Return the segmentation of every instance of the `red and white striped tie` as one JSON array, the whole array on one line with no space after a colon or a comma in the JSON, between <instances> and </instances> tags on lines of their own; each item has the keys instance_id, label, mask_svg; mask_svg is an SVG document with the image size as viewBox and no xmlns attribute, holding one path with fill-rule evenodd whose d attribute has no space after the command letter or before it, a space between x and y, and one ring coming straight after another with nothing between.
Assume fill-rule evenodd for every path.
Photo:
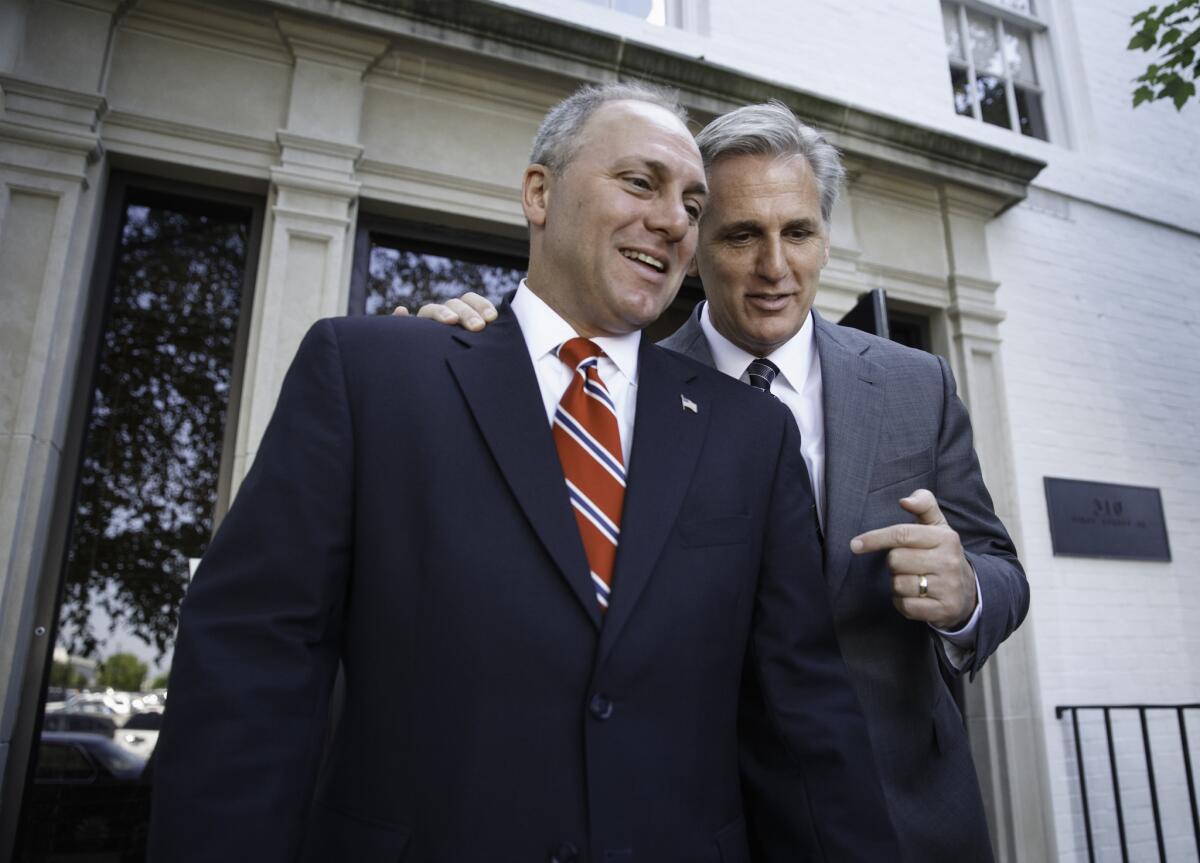
<instances>
[{"instance_id":1,"label":"red and white striped tie","mask_svg":"<svg viewBox=\"0 0 1200 863\"><path fill-rule=\"evenodd\" d=\"M556 356L575 372L556 409L552 429L571 502L581 535L598 601L603 611L608 607L620 527L626 478L615 405L597 371L598 358L604 354L600 347L585 338L573 338L559 346Z\"/></svg>"}]
</instances>

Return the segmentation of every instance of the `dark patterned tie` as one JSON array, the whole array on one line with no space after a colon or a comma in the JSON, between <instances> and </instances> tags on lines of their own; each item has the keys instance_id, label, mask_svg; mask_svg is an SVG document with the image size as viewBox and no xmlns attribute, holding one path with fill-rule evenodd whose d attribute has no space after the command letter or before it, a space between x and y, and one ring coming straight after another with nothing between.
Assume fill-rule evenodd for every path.
<instances>
[{"instance_id":1,"label":"dark patterned tie","mask_svg":"<svg viewBox=\"0 0 1200 863\"><path fill-rule=\"evenodd\" d=\"M604 354L599 346L584 338L573 338L562 344L557 353L560 360L573 370L574 374L556 409L552 429L570 499L581 535L597 599L603 611L608 607L622 512L626 478L615 405L597 371L598 358Z\"/></svg>"},{"instance_id":2,"label":"dark patterned tie","mask_svg":"<svg viewBox=\"0 0 1200 863\"><path fill-rule=\"evenodd\" d=\"M778 367L768 359L762 358L757 358L748 365L746 372L751 386L764 392L769 393L773 381L780 371Z\"/></svg>"}]
</instances>

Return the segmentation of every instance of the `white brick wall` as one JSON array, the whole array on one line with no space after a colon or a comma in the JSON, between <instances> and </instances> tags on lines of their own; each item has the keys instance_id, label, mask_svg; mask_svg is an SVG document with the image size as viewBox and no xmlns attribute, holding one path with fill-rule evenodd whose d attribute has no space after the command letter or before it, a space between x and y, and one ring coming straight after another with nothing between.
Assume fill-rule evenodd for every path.
<instances>
[{"instance_id":1,"label":"white brick wall","mask_svg":"<svg viewBox=\"0 0 1200 863\"><path fill-rule=\"evenodd\" d=\"M1200 450L1196 446L1200 417L1200 238L1075 201L1066 220L1021 205L995 222L989 232L989 248L1008 317L1002 329L1020 517L1024 530L1022 555L1032 586L1032 605L1058 843L1063 860L1085 860L1072 736L1066 720L1055 722L1051 709L1061 704L1200 701L1200 635L1194 622L1200 614ZM1173 558L1168 564L1053 557L1041 478L1049 475L1158 487L1162 492ZM1155 756L1170 859L1196 859L1176 731L1173 718L1153 720ZM1132 860L1156 856L1137 718L1114 719ZM1085 718L1084 741L1094 829L1108 850L1097 859L1119 859L1104 738L1098 714ZM1200 735L1200 714L1191 729Z\"/></svg>"}]
</instances>

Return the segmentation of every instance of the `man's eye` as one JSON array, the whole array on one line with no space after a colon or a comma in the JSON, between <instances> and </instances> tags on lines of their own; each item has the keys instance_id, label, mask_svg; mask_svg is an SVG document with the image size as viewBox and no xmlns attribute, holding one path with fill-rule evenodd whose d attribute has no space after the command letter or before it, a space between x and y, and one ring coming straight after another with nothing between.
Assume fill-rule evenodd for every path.
<instances>
[{"instance_id":1,"label":"man's eye","mask_svg":"<svg viewBox=\"0 0 1200 863\"><path fill-rule=\"evenodd\" d=\"M685 207L691 221L697 222L701 216L702 210L699 206L692 204Z\"/></svg>"},{"instance_id":2,"label":"man's eye","mask_svg":"<svg viewBox=\"0 0 1200 863\"><path fill-rule=\"evenodd\" d=\"M639 176L632 176L627 178L627 182L631 185L642 190L650 190L653 186L647 178Z\"/></svg>"},{"instance_id":3,"label":"man's eye","mask_svg":"<svg viewBox=\"0 0 1200 863\"><path fill-rule=\"evenodd\" d=\"M743 232L727 235L727 241L736 245L743 245L751 241L751 234Z\"/></svg>"}]
</instances>

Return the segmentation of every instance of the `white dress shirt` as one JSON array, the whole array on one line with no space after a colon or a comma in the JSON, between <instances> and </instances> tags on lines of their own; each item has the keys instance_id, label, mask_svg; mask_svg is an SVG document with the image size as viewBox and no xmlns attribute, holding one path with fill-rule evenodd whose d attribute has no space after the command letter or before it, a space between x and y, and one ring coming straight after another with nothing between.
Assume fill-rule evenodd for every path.
<instances>
[{"instance_id":1,"label":"white dress shirt","mask_svg":"<svg viewBox=\"0 0 1200 863\"><path fill-rule=\"evenodd\" d=\"M529 288L523 279L511 302L511 308L520 326L532 362L546 412L548 424L552 424L555 410L571 380L573 370L559 359L554 351L564 342L578 336L574 328ZM636 332L625 335L592 339L604 352L597 365L597 371L615 405L624 463L628 469L634 426L638 370L638 355L641 333Z\"/></svg>"},{"instance_id":2,"label":"white dress shirt","mask_svg":"<svg viewBox=\"0 0 1200 863\"><path fill-rule=\"evenodd\" d=\"M800 431L802 454L808 469L822 527L825 523L825 435L821 365L814 338L814 324L811 312L800 330L789 340L777 348L768 357L780 370L770 389L793 413ZM747 368L756 357L735 345L716 330L711 321L708 305L704 303L700 316L700 323L718 370L749 384ZM956 668L962 668L974 648L976 632L982 609L983 599L976 576L977 604L971 617L963 627L953 633L932 627L942 638L947 657Z\"/></svg>"}]
</instances>

